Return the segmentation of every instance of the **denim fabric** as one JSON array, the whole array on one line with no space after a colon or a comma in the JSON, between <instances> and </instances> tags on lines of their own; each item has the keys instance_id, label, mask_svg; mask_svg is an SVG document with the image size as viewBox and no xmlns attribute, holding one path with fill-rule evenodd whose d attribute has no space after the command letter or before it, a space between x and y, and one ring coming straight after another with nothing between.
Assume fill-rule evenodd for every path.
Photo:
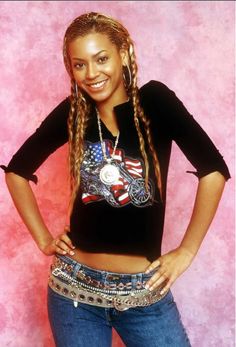
<instances>
[{"instance_id":1,"label":"denim fabric","mask_svg":"<svg viewBox=\"0 0 236 347\"><path fill-rule=\"evenodd\" d=\"M80 303L75 307L72 299L66 298L55 292L48 286L48 309L49 319L55 342L57 347L111 347L112 331L112 327L116 330L127 347L189 347L191 346L179 313L170 290L160 301L146 307L141 307L131 308L125 311L118 311L114 308L105 308L93 306L84 303ZM76 262L68 257L58 256L64 261L74 266L73 274L76 276L77 271L83 269L85 273L93 278L110 284L115 282L122 283L132 282L133 286L139 281L147 281L152 275L152 273L147 275L142 273L134 274L123 274L97 270L88 267Z\"/></svg>"}]
</instances>

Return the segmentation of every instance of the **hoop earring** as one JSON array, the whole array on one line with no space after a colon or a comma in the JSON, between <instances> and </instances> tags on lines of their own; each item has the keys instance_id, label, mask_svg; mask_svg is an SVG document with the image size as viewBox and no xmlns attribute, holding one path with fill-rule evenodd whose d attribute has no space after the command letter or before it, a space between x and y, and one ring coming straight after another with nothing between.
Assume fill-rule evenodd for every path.
<instances>
[{"instance_id":1,"label":"hoop earring","mask_svg":"<svg viewBox=\"0 0 236 347\"><path fill-rule=\"evenodd\" d=\"M78 86L76 80L74 84L75 95L77 100L78 100Z\"/></svg>"},{"instance_id":2,"label":"hoop earring","mask_svg":"<svg viewBox=\"0 0 236 347\"><path fill-rule=\"evenodd\" d=\"M78 86L75 80L74 85L74 87L76 99L78 102L79 96ZM86 103L86 99L82 93L80 91L80 97L83 102Z\"/></svg>"},{"instance_id":3,"label":"hoop earring","mask_svg":"<svg viewBox=\"0 0 236 347\"><path fill-rule=\"evenodd\" d=\"M132 77L129 65L124 65L123 68L123 77L126 88L129 89L131 87L132 83Z\"/></svg>"}]
</instances>

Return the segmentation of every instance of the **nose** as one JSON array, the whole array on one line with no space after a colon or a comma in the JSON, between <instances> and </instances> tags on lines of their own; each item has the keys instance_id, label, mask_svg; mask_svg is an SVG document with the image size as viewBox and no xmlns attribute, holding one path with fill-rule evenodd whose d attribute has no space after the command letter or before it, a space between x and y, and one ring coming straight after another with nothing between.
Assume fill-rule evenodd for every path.
<instances>
[{"instance_id":1,"label":"nose","mask_svg":"<svg viewBox=\"0 0 236 347\"><path fill-rule=\"evenodd\" d=\"M98 69L97 69L96 65L91 63L91 65L90 63L87 67L86 76L88 79L92 79L96 78L99 73Z\"/></svg>"}]
</instances>

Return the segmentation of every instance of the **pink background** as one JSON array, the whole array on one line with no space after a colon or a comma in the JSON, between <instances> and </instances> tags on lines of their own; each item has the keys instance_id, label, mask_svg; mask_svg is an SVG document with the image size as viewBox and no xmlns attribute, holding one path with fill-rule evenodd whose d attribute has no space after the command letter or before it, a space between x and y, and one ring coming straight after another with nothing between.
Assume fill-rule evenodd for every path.
<instances>
[{"instance_id":1,"label":"pink background","mask_svg":"<svg viewBox=\"0 0 236 347\"><path fill-rule=\"evenodd\" d=\"M139 67L139 85L153 79L160 80L174 90L189 110L209 134L224 157L231 171L232 179L228 181L216 216L193 264L173 286L173 291L192 343L193 347L232 347L234 343L234 139L234 3L230 1L149 1L34 1L11 2L0 1L0 67L1 75L0 112L1 164L7 164L13 154L44 118L69 91L69 81L63 65L61 50L64 31L73 19L84 12L97 11L112 15L124 23L135 41ZM51 258L45 257L37 248L15 209L7 191L3 171L0 176L1 239L0 304L0 346L5 347L54 347L46 313L46 289L48 270ZM168 200L163 249L167 251L178 245L189 219L197 182L195 177L184 172L193 168L174 144L169 174ZM61 232L66 222L66 210L68 194L68 185L66 164L67 144L53 154L37 171L39 182L37 186L32 184L42 213L48 226L54 235ZM113 346L123 346L115 332Z\"/></svg>"}]
</instances>

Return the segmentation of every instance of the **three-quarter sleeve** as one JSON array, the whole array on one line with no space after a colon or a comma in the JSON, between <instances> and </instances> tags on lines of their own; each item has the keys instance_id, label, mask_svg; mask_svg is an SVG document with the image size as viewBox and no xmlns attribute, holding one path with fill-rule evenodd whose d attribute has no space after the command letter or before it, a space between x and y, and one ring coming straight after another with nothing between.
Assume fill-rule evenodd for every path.
<instances>
[{"instance_id":1,"label":"three-quarter sleeve","mask_svg":"<svg viewBox=\"0 0 236 347\"><path fill-rule=\"evenodd\" d=\"M47 158L52 153L68 141L67 121L70 108L70 103L69 98L66 98L46 117L32 135L26 139L26 140L13 156L7 166L1 164L0 167L6 172L12 172L26 179L38 183L38 178L34 173Z\"/></svg>"},{"instance_id":2,"label":"three-quarter sleeve","mask_svg":"<svg viewBox=\"0 0 236 347\"><path fill-rule=\"evenodd\" d=\"M176 94L165 85L160 82L151 81L152 88L156 89L156 96L153 100L160 109L163 117L164 128L165 128L168 135L178 146L196 170L195 175L200 178L212 172L217 171L221 173L227 181L231 177L227 166L223 157L213 142L205 131L188 111L180 99L176 95Z\"/></svg>"}]
</instances>

